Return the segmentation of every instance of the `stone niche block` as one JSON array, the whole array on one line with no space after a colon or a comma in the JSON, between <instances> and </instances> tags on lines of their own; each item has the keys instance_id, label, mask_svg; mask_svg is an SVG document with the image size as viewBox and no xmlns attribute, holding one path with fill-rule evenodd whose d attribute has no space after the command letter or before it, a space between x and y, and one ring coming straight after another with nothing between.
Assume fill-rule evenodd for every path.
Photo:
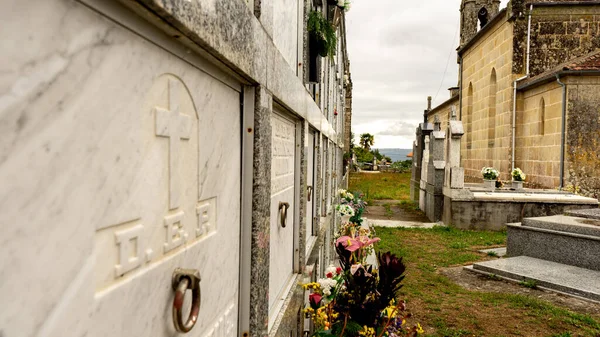
<instances>
[{"instance_id":1,"label":"stone niche block","mask_svg":"<svg viewBox=\"0 0 600 337\"><path fill-rule=\"evenodd\" d=\"M464 168L458 167L454 167L449 169L450 175L449 179L450 183L450 187L455 189L464 188Z\"/></svg>"},{"instance_id":2,"label":"stone niche block","mask_svg":"<svg viewBox=\"0 0 600 337\"><path fill-rule=\"evenodd\" d=\"M433 167L437 170L444 170L446 166L446 162L445 161L441 161L435 160L437 161L433 161Z\"/></svg>"},{"instance_id":3,"label":"stone niche block","mask_svg":"<svg viewBox=\"0 0 600 337\"><path fill-rule=\"evenodd\" d=\"M464 134L464 130L463 125L461 121L452 120L450 121L449 122L449 129L451 138L461 138Z\"/></svg>"},{"instance_id":4,"label":"stone niche block","mask_svg":"<svg viewBox=\"0 0 600 337\"><path fill-rule=\"evenodd\" d=\"M428 133L433 131L434 129L434 125L431 123L420 123L420 127L423 132L427 132Z\"/></svg>"}]
</instances>

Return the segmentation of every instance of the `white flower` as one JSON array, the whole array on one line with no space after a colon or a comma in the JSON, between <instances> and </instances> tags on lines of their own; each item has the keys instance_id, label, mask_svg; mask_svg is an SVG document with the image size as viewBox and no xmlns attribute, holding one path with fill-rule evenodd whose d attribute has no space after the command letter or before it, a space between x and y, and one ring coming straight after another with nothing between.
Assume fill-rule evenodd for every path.
<instances>
[{"instance_id":1,"label":"white flower","mask_svg":"<svg viewBox=\"0 0 600 337\"><path fill-rule=\"evenodd\" d=\"M345 5L345 0L338 0L337 5L337 6L342 7Z\"/></svg>"},{"instance_id":2,"label":"white flower","mask_svg":"<svg viewBox=\"0 0 600 337\"><path fill-rule=\"evenodd\" d=\"M334 265L330 265L327 269L326 267L325 273L326 275L330 273L334 275L336 275L336 271L337 269Z\"/></svg>"},{"instance_id":3,"label":"white flower","mask_svg":"<svg viewBox=\"0 0 600 337\"><path fill-rule=\"evenodd\" d=\"M498 177L499 173L497 170L491 167L486 167L482 168L481 172L485 180L486 179L494 180Z\"/></svg>"},{"instance_id":4,"label":"white flower","mask_svg":"<svg viewBox=\"0 0 600 337\"><path fill-rule=\"evenodd\" d=\"M516 169L512 170L511 174L513 178L513 180L518 181L524 181L526 178L526 176L524 172L519 168L514 168Z\"/></svg>"},{"instance_id":5,"label":"white flower","mask_svg":"<svg viewBox=\"0 0 600 337\"><path fill-rule=\"evenodd\" d=\"M341 204L343 205L339 205L336 207L340 216L349 216L351 217L355 215L354 209L350 206L346 204Z\"/></svg>"},{"instance_id":6,"label":"white flower","mask_svg":"<svg viewBox=\"0 0 600 337\"><path fill-rule=\"evenodd\" d=\"M337 281L333 279L327 278L322 278L324 279L320 279L317 281L320 285L322 291L325 296L330 296L332 288L333 288L337 285Z\"/></svg>"}]
</instances>

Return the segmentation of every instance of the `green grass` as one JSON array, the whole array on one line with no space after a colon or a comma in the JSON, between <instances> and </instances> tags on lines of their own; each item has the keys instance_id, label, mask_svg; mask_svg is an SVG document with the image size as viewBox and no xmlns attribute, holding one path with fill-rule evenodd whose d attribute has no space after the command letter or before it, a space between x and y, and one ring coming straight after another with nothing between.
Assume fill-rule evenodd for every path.
<instances>
[{"instance_id":1,"label":"green grass","mask_svg":"<svg viewBox=\"0 0 600 337\"><path fill-rule=\"evenodd\" d=\"M498 257L498 254L494 251L488 251L487 254L487 256L494 257Z\"/></svg>"},{"instance_id":2,"label":"green grass","mask_svg":"<svg viewBox=\"0 0 600 337\"><path fill-rule=\"evenodd\" d=\"M444 336L572 336L600 336L600 318L573 312L537 298L518 294L478 292L466 290L438 272L439 268L464 265L491 258L486 254L478 251L485 246L504 245L506 241L506 232L464 231L447 227L436 227L429 229L383 228L377 227L376 231L381 240L375 248L379 251L390 251L402 257L407 265L407 273L402 290L403 298L407 300L409 310L426 330L425 336L437 337ZM489 276L490 280L498 277Z\"/></svg>"},{"instance_id":3,"label":"green grass","mask_svg":"<svg viewBox=\"0 0 600 337\"><path fill-rule=\"evenodd\" d=\"M386 199L406 201L410 200L410 183L411 173L381 173L377 174L365 173L359 173L351 172L349 180L349 190L353 192L360 192L364 193L364 201L371 202L374 200L381 200Z\"/></svg>"},{"instance_id":4,"label":"green grass","mask_svg":"<svg viewBox=\"0 0 600 337\"><path fill-rule=\"evenodd\" d=\"M518 283L521 285L521 286L532 289L537 289L537 282L538 281L529 279L530 280L524 280Z\"/></svg>"}]
</instances>

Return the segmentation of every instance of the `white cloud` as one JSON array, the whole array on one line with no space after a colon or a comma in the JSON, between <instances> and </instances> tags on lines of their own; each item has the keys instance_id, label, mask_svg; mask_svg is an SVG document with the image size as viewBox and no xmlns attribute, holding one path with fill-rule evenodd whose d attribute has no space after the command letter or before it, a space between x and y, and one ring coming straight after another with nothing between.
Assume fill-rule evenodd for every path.
<instances>
[{"instance_id":1,"label":"white cloud","mask_svg":"<svg viewBox=\"0 0 600 337\"><path fill-rule=\"evenodd\" d=\"M457 33L460 15L459 10L461 0L426 0L410 2L397 0L380 0L376 2L365 0L354 0L351 11L347 13L348 46L353 82L353 131L356 135L367 132L375 135L376 147L391 147L412 148L414 130L421 121L427 102L427 96L437 96L433 103L435 107L449 98L447 88L457 85L458 69L455 50L459 43ZM508 0L503 0L500 6L505 7ZM444 71L448 62L448 67L444 76ZM412 134L407 134L412 126Z\"/></svg>"}]
</instances>

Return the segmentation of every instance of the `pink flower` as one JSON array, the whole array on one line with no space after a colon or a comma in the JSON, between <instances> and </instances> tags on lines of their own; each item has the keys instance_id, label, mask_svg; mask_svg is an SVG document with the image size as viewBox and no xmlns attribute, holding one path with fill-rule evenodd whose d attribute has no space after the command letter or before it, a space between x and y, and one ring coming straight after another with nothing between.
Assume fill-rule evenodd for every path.
<instances>
[{"instance_id":1,"label":"pink flower","mask_svg":"<svg viewBox=\"0 0 600 337\"><path fill-rule=\"evenodd\" d=\"M375 237L377 238L370 239L366 236L361 236L357 239L362 243L362 246L367 246L379 241L380 241L380 238Z\"/></svg>"},{"instance_id":2,"label":"pink flower","mask_svg":"<svg viewBox=\"0 0 600 337\"><path fill-rule=\"evenodd\" d=\"M355 239L348 236L342 236L336 241L336 245L339 245L340 243L345 247L347 251L352 252L353 252L359 249L362 245L360 241Z\"/></svg>"},{"instance_id":3,"label":"pink flower","mask_svg":"<svg viewBox=\"0 0 600 337\"><path fill-rule=\"evenodd\" d=\"M350 268L351 274L353 274L354 275L358 269L362 268L362 265L360 264L353 264Z\"/></svg>"}]
</instances>

